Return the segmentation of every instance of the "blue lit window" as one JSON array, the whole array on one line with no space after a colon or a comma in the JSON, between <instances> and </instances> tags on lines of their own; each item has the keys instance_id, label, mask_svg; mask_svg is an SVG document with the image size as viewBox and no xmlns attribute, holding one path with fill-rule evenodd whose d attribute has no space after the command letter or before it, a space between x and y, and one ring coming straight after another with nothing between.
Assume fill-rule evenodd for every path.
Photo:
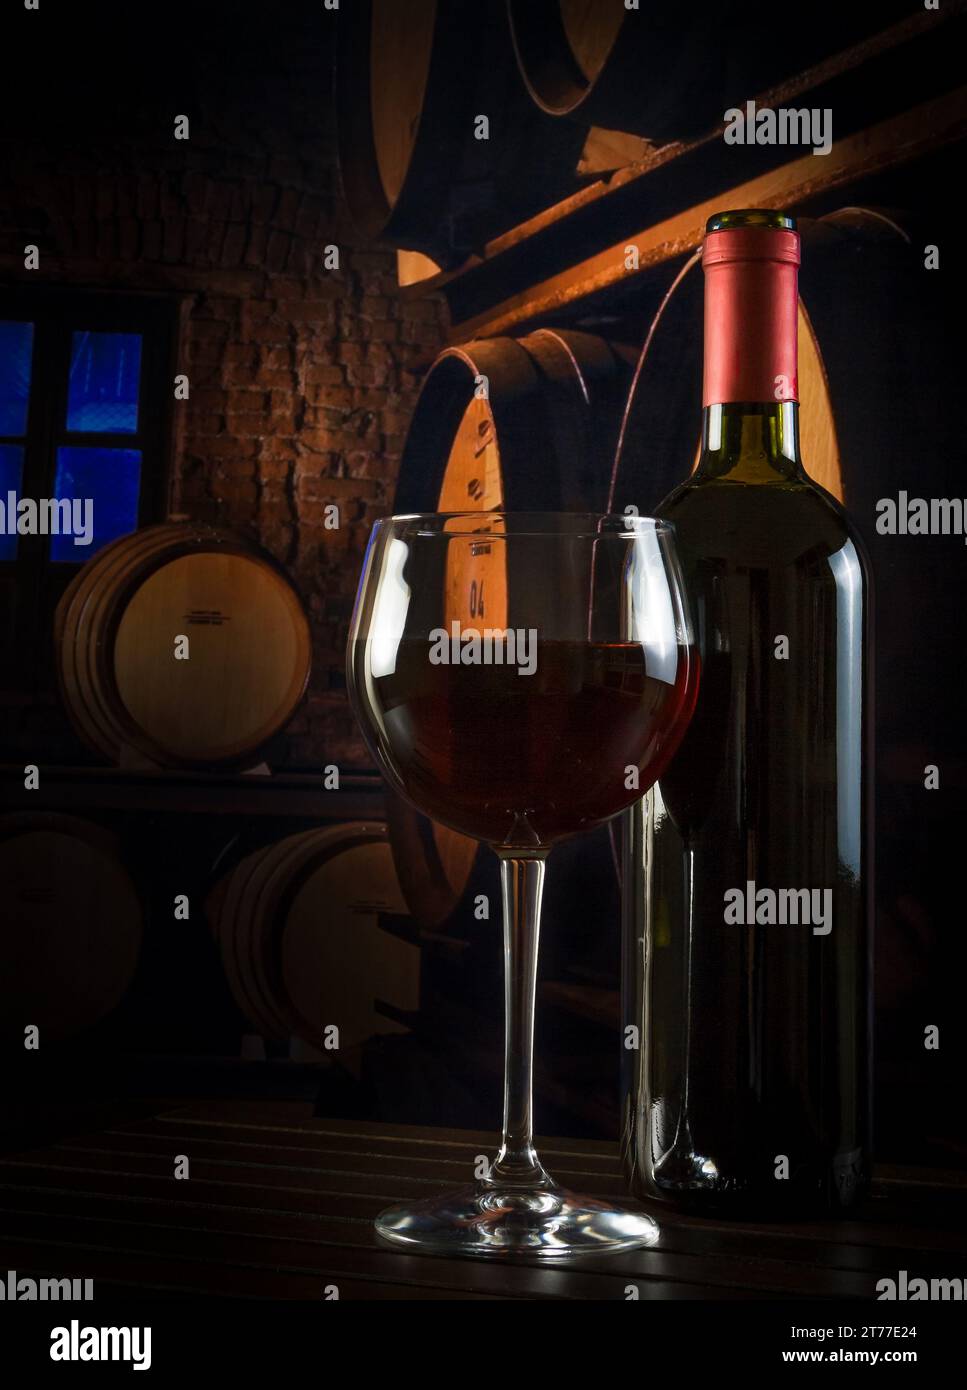
<instances>
[{"instance_id":1,"label":"blue lit window","mask_svg":"<svg viewBox=\"0 0 967 1390\"><path fill-rule=\"evenodd\" d=\"M93 539L89 545L77 545L73 535L51 536L50 555L54 562L77 562L85 560L110 541L135 529L137 525L142 454L140 450L124 448L63 446L58 449L54 495L58 500L77 499L83 505L88 504L93 526Z\"/></svg>"},{"instance_id":2,"label":"blue lit window","mask_svg":"<svg viewBox=\"0 0 967 1390\"><path fill-rule=\"evenodd\" d=\"M68 430L101 433L137 433L142 339L141 334L75 331L72 338L66 423Z\"/></svg>"},{"instance_id":3,"label":"blue lit window","mask_svg":"<svg viewBox=\"0 0 967 1390\"><path fill-rule=\"evenodd\" d=\"M28 322L2 321L0 325L0 435L21 436L26 432L27 415L30 390L34 325Z\"/></svg>"},{"instance_id":4,"label":"blue lit window","mask_svg":"<svg viewBox=\"0 0 967 1390\"><path fill-rule=\"evenodd\" d=\"M167 500L166 466L171 445L172 390L179 316L177 298L151 294L102 294L47 284L0 285L0 496L7 525L0 526L0 691L14 690L21 694L52 691L50 635L57 605L77 570L111 541L163 519ZM12 500L15 523L20 501L42 504L51 499L61 506L38 508L42 531L8 535ZM64 524L68 534L48 534L49 529ZM89 530L90 544L76 544Z\"/></svg>"},{"instance_id":5,"label":"blue lit window","mask_svg":"<svg viewBox=\"0 0 967 1390\"><path fill-rule=\"evenodd\" d=\"M11 524L8 509L8 497L11 492L19 497L23 465L23 446L8 444L0 444L0 499L3 503L4 513L7 524L0 536L0 561L10 561L16 558L18 536L5 533Z\"/></svg>"}]
</instances>

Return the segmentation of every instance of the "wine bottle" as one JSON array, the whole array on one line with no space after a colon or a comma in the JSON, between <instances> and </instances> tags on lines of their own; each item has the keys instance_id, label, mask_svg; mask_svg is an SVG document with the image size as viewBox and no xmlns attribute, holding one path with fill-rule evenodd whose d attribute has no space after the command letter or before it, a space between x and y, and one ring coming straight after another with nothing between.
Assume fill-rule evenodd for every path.
<instances>
[{"instance_id":1,"label":"wine bottle","mask_svg":"<svg viewBox=\"0 0 967 1390\"><path fill-rule=\"evenodd\" d=\"M675 524L694 603L702 676L695 714L674 761L625 825L625 983L626 1061L625 1150L633 1189L701 1210L835 1210L855 1205L869 1185L870 1153L870 598L863 547L841 506L807 476L799 456L796 348L800 241L791 217L754 210L724 213L708 221L703 253L705 280L704 415L700 458L693 474L656 510Z\"/></svg>"}]
</instances>

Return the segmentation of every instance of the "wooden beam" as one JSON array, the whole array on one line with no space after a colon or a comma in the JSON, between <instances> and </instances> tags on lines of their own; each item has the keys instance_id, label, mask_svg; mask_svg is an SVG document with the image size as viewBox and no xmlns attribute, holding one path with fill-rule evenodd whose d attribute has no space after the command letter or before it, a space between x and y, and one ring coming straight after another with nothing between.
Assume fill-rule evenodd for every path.
<instances>
[{"instance_id":1,"label":"wooden beam","mask_svg":"<svg viewBox=\"0 0 967 1390\"><path fill-rule=\"evenodd\" d=\"M601 168L603 176L579 189L575 193L494 237L459 265L403 289L404 298L459 285L466 278L495 270L500 259L561 230L572 221L638 188L645 194L651 175L702 157L721 143L723 127L721 123L707 133L686 143L674 142L657 148L640 139L634 155L628 145L626 163L612 171L606 170L607 158ZM821 100L819 106L832 105L838 112L842 104L836 81L851 83L866 68L916 47L919 41L942 41L946 24L967 12L967 0L946 0L942 9L917 11L908 18L826 58L813 67L789 77L767 92L756 94L757 104L775 107L796 104L809 93L824 89L837 99ZM894 90L897 78L887 73L880 84L884 93ZM920 51L908 61L929 66L929 57ZM875 107L852 127L864 126L878 114ZM589 131L592 148L596 139L610 133ZM618 135L618 139L638 138Z\"/></svg>"},{"instance_id":2,"label":"wooden beam","mask_svg":"<svg viewBox=\"0 0 967 1390\"><path fill-rule=\"evenodd\" d=\"M625 282L630 282L658 266L693 251L702 243L706 219L724 207L793 207L814 196L903 163L967 135L967 88L962 88L834 143L828 155L819 157L809 153L645 229L508 298L482 314L452 325L451 342L517 331L523 324L540 319ZM627 246L637 246L637 268L627 267Z\"/></svg>"}]
</instances>

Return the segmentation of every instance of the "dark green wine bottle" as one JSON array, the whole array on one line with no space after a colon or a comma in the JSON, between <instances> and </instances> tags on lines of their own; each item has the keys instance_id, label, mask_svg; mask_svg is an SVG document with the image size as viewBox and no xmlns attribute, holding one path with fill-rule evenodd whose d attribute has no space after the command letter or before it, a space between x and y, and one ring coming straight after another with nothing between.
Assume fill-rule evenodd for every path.
<instances>
[{"instance_id":1,"label":"dark green wine bottle","mask_svg":"<svg viewBox=\"0 0 967 1390\"><path fill-rule=\"evenodd\" d=\"M807 476L799 455L796 347L800 243L793 220L770 211L725 212L708 223L703 259L706 278L704 414L701 455L696 470L657 510L676 524L696 615L703 675L694 720L669 771L630 818L626 851L626 1022L636 1024L641 1046L627 1053L626 1154L635 1191L710 1211L842 1209L855 1204L868 1187L871 1163L870 846L870 616L867 568L860 542L840 504Z\"/></svg>"}]
</instances>

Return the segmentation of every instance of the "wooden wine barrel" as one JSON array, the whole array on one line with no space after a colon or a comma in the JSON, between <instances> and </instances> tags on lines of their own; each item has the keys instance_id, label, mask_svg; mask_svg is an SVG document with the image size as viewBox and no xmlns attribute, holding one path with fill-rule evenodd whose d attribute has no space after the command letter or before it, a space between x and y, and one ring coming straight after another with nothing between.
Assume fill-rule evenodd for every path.
<instances>
[{"instance_id":1,"label":"wooden wine barrel","mask_svg":"<svg viewBox=\"0 0 967 1390\"><path fill-rule=\"evenodd\" d=\"M163 766L250 765L258 749L285 725L301 699L310 674L311 642L308 621L299 596L270 555L229 532L195 524L165 523L122 537L103 549L79 571L59 603L55 619L55 657L62 699L79 735L95 751L116 762L129 747ZM188 638L188 659L176 659L175 646L177 637Z\"/></svg>"},{"instance_id":2,"label":"wooden wine barrel","mask_svg":"<svg viewBox=\"0 0 967 1390\"><path fill-rule=\"evenodd\" d=\"M626 350L587 333L541 329L520 340L499 337L447 349L436 359L423 385L403 451L395 507L398 512L422 511L565 510L601 509L632 359ZM447 557L448 619L500 628L507 624L507 581L504 550L469 537L450 544ZM481 520L480 532L496 524Z\"/></svg>"},{"instance_id":3,"label":"wooden wine barrel","mask_svg":"<svg viewBox=\"0 0 967 1390\"><path fill-rule=\"evenodd\" d=\"M917 263L906 234L894 219L874 210L850 208L815 221L801 219L803 258L800 278L799 365L801 450L805 469L812 478L853 511L861 527L870 523L869 504L890 485L881 470L885 460L878 455L876 475L869 466L871 444L884 430L873 418L872 401L883 419L889 418L899 386L896 370L898 360L910 360L907 350L888 356L883 344L898 337L897 294L911 300ZM699 252L680 271L665 297L644 344L625 412L612 480L611 507L618 512L633 504L643 515L655 509L672 488L685 479L697 460L702 402L704 279Z\"/></svg>"},{"instance_id":4,"label":"wooden wine barrel","mask_svg":"<svg viewBox=\"0 0 967 1390\"><path fill-rule=\"evenodd\" d=\"M101 1020L119 1004L134 975L140 948L142 917L136 888L117 857L117 842L110 833L89 822L70 816L35 814L0 818L0 881L3 885L4 910L0 934L0 1034L23 1038L24 1029L32 1024L40 1030L40 1046L51 1040L74 1036Z\"/></svg>"},{"instance_id":5,"label":"wooden wine barrel","mask_svg":"<svg viewBox=\"0 0 967 1390\"><path fill-rule=\"evenodd\" d=\"M293 835L249 855L236 866L217 902L216 933L228 982L238 1006L265 1039L299 1038L322 1049L330 1024L339 1027L340 1050L351 1048L372 1036L405 1031L405 1026L380 1011L381 1004L406 1013L416 1010L419 1000L419 948L396 930L407 909L396 875L384 825L357 822Z\"/></svg>"},{"instance_id":6,"label":"wooden wine barrel","mask_svg":"<svg viewBox=\"0 0 967 1390\"><path fill-rule=\"evenodd\" d=\"M570 192L583 138L581 131L563 132L530 104L519 82L500 0L483 0L470 6L448 0L355 0L339 9L335 88L338 159L344 193L353 221L365 237L426 254L443 267L454 265L501 227L511 225ZM489 121L488 139L476 138L478 116Z\"/></svg>"},{"instance_id":7,"label":"wooden wine barrel","mask_svg":"<svg viewBox=\"0 0 967 1390\"><path fill-rule=\"evenodd\" d=\"M811 5L793 45L767 0L747 0L739 7L708 0L679 7L645 2L631 9L621 0L507 0L512 39L522 79L535 104L544 112L611 129L639 133L658 143L697 135L722 122L726 108L743 104L777 82L910 13L900 0L885 0L876 14L828 0Z\"/></svg>"},{"instance_id":8,"label":"wooden wine barrel","mask_svg":"<svg viewBox=\"0 0 967 1390\"><path fill-rule=\"evenodd\" d=\"M431 366L418 397L402 456L394 507L396 511L595 510L605 503L608 475L633 359L627 348L583 332L541 328L518 340L501 337L474 341L444 350Z\"/></svg>"}]
</instances>

